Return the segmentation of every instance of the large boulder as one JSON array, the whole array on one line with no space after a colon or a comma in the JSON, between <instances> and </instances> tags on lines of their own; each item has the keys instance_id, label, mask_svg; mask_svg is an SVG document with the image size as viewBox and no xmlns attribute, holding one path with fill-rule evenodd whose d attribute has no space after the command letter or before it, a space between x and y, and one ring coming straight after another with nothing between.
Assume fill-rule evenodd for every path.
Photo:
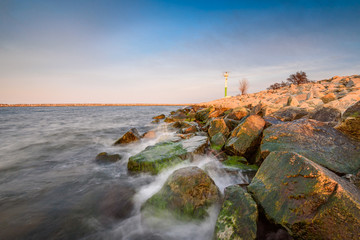
<instances>
[{"instance_id":1,"label":"large boulder","mask_svg":"<svg viewBox=\"0 0 360 240\"><path fill-rule=\"evenodd\" d=\"M224 192L225 197L216 223L215 230L215 239L223 240L234 239L241 239L256 240L257 225L258 211L257 206L250 194L246 192L243 188L238 185L234 185L226 188Z\"/></svg>"},{"instance_id":2,"label":"large boulder","mask_svg":"<svg viewBox=\"0 0 360 240\"><path fill-rule=\"evenodd\" d=\"M299 119L307 115L308 113L308 112L305 108L293 107L285 107L271 114L271 116L282 121L291 121Z\"/></svg>"},{"instance_id":3,"label":"large boulder","mask_svg":"<svg viewBox=\"0 0 360 240\"><path fill-rule=\"evenodd\" d=\"M335 108L329 107L323 107L319 109L318 109L310 114L309 118L312 119L323 122L327 122L331 124L333 126L337 125L341 118L341 111Z\"/></svg>"},{"instance_id":4,"label":"large boulder","mask_svg":"<svg viewBox=\"0 0 360 240\"><path fill-rule=\"evenodd\" d=\"M331 127L325 123L312 120L301 119L296 121L273 125L264 130L262 142L260 147L262 159L265 159L268 154L273 151L292 151L298 153L319 164L337 173L351 173L356 174L358 169L360 168L360 160L359 156L360 150L360 145L355 142L339 131Z\"/></svg>"},{"instance_id":5,"label":"large boulder","mask_svg":"<svg viewBox=\"0 0 360 240\"><path fill-rule=\"evenodd\" d=\"M206 122L208 120L210 113L211 113L216 110L215 109L214 107L211 107L207 108L197 111L195 115L195 119L201 122Z\"/></svg>"},{"instance_id":6,"label":"large boulder","mask_svg":"<svg viewBox=\"0 0 360 240\"><path fill-rule=\"evenodd\" d=\"M169 213L175 217L183 220L194 219L202 219L208 216L207 209L212 205L219 202L220 198L220 192L214 182L204 171L197 167L186 167L175 171L167 180L159 192L158 192L145 202L145 203L142 207L142 211L145 217L148 216L161 216Z\"/></svg>"},{"instance_id":7,"label":"large boulder","mask_svg":"<svg viewBox=\"0 0 360 240\"><path fill-rule=\"evenodd\" d=\"M331 92L331 93L326 94L325 96L321 97L321 99L325 104L335 100L337 99L335 94Z\"/></svg>"},{"instance_id":8,"label":"large boulder","mask_svg":"<svg viewBox=\"0 0 360 240\"><path fill-rule=\"evenodd\" d=\"M360 197L359 190L353 185L325 168L298 154L289 152L272 152L265 160L254 178L248 188L257 202L259 203L264 210L267 217L276 223L281 225L288 230L291 235L296 239L359 239L360 235Z\"/></svg>"},{"instance_id":9,"label":"large boulder","mask_svg":"<svg viewBox=\"0 0 360 240\"><path fill-rule=\"evenodd\" d=\"M127 132L120 138L114 143L114 145L118 145L131 143L139 141L141 138L140 134L139 133L136 128L132 128Z\"/></svg>"},{"instance_id":10,"label":"large boulder","mask_svg":"<svg viewBox=\"0 0 360 240\"><path fill-rule=\"evenodd\" d=\"M260 139L261 134L265 125L265 121L261 117L257 115L250 115L232 131L230 136L225 145L225 149L229 154L236 155L249 155L255 151Z\"/></svg>"},{"instance_id":11,"label":"large boulder","mask_svg":"<svg viewBox=\"0 0 360 240\"><path fill-rule=\"evenodd\" d=\"M360 141L360 101L359 101L353 105L346 110L343 115L341 124L336 128L338 129L351 137Z\"/></svg>"},{"instance_id":12,"label":"large boulder","mask_svg":"<svg viewBox=\"0 0 360 240\"><path fill-rule=\"evenodd\" d=\"M248 115L248 110L246 108L242 107L240 107L233 109L226 117L227 119L240 120L246 116Z\"/></svg>"},{"instance_id":13,"label":"large boulder","mask_svg":"<svg viewBox=\"0 0 360 240\"><path fill-rule=\"evenodd\" d=\"M210 141L211 145L211 148L215 150L221 150L222 148L225 144L227 139L225 135L223 133L219 132L218 133L211 137Z\"/></svg>"},{"instance_id":14,"label":"large boulder","mask_svg":"<svg viewBox=\"0 0 360 240\"><path fill-rule=\"evenodd\" d=\"M212 119L210 123L209 130L208 128L208 133L211 139L215 134L219 133L221 133L225 136L227 136L229 134L229 130L224 120L225 119L219 118L215 118L217 119Z\"/></svg>"},{"instance_id":15,"label":"large boulder","mask_svg":"<svg viewBox=\"0 0 360 240\"><path fill-rule=\"evenodd\" d=\"M181 143L177 142L162 142L152 146L148 146L145 150L135 155L130 157L128 163L128 170L132 172L149 172L153 174L157 174L161 170L165 168L169 167L181 162L189 157L188 152L183 147Z\"/></svg>"},{"instance_id":16,"label":"large boulder","mask_svg":"<svg viewBox=\"0 0 360 240\"><path fill-rule=\"evenodd\" d=\"M148 172L154 174L156 174L163 169L170 167L179 163L187 159L191 159L193 154L200 154L204 152L207 145L207 137L203 136L195 136L188 139L177 142L161 142L152 146L148 146L145 150L135 155L130 157L128 163L128 170L131 172Z\"/></svg>"}]
</instances>

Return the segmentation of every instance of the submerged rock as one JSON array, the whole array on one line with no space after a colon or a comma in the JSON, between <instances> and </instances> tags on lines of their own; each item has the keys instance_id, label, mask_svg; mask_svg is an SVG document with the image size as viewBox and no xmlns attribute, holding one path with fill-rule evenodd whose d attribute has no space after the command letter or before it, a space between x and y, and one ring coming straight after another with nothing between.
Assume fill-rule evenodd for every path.
<instances>
[{"instance_id":1,"label":"submerged rock","mask_svg":"<svg viewBox=\"0 0 360 240\"><path fill-rule=\"evenodd\" d=\"M164 119L165 117L165 115L163 114L156 116L151 119Z\"/></svg>"},{"instance_id":2,"label":"submerged rock","mask_svg":"<svg viewBox=\"0 0 360 240\"><path fill-rule=\"evenodd\" d=\"M241 123L231 132L230 136L225 145L225 150L229 153L233 155L242 155L249 154L254 152L256 147L259 142L261 134L265 125L265 121L261 117L257 115L251 115Z\"/></svg>"},{"instance_id":3,"label":"submerged rock","mask_svg":"<svg viewBox=\"0 0 360 240\"><path fill-rule=\"evenodd\" d=\"M215 232L215 239L223 240L234 239L245 239L247 240L256 239L257 225L258 211L257 206L250 194L246 192L243 188L237 185L226 187L224 194L225 195L223 204L216 223Z\"/></svg>"},{"instance_id":4,"label":"submerged rock","mask_svg":"<svg viewBox=\"0 0 360 240\"><path fill-rule=\"evenodd\" d=\"M121 158L122 157L118 154L109 155L109 154L105 152L103 152L99 153L96 157L95 160L97 163L104 164L113 163L119 161Z\"/></svg>"},{"instance_id":5,"label":"submerged rock","mask_svg":"<svg viewBox=\"0 0 360 240\"><path fill-rule=\"evenodd\" d=\"M289 152L272 152L264 161L248 188L256 200L263 208L267 217L278 224L289 230L291 235L298 239L358 239L360 235L360 195L358 189L353 185L325 168L298 154Z\"/></svg>"},{"instance_id":6,"label":"submerged rock","mask_svg":"<svg viewBox=\"0 0 360 240\"><path fill-rule=\"evenodd\" d=\"M360 101L358 101L358 102L351 106L345 111L343 115L341 124L336 128L338 129L351 137L360 141Z\"/></svg>"},{"instance_id":7,"label":"submerged rock","mask_svg":"<svg viewBox=\"0 0 360 240\"><path fill-rule=\"evenodd\" d=\"M175 217L184 220L195 219L202 219L208 216L207 209L212 205L216 203L220 200L220 192L214 182L204 171L197 167L187 167L175 171L167 180L161 190L146 201L142 208L142 211L145 217L158 216L169 213Z\"/></svg>"},{"instance_id":8,"label":"submerged rock","mask_svg":"<svg viewBox=\"0 0 360 240\"><path fill-rule=\"evenodd\" d=\"M114 145L125 144L136 142L140 140L141 138L140 134L139 133L136 128L132 128L127 132L120 138L114 143Z\"/></svg>"},{"instance_id":9,"label":"submerged rock","mask_svg":"<svg viewBox=\"0 0 360 240\"><path fill-rule=\"evenodd\" d=\"M360 160L359 156L360 150L360 145L348 138L344 134L322 122L311 120L302 119L296 121L273 125L264 130L262 142L260 147L262 159L265 159L268 154L273 151L290 151L298 153L311 160L329 169L338 173L351 173L356 174L360 166Z\"/></svg>"}]
</instances>

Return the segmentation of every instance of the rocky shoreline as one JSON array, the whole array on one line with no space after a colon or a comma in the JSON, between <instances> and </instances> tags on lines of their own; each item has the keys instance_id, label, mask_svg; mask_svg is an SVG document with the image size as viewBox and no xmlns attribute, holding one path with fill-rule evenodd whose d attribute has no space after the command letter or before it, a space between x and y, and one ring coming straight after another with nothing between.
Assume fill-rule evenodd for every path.
<instances>
[{"instance_id":1,"label":"rocky shoreline","mask_svg":"<svg viewBox=\"0 0 360 240\"><path fill-rule=\"evenodd\" d=\"M207 173L214 167L210 164L203 169L196 167L181 168L172 174L158 193L149 198L143 205L141 209L144 222L151 217L157 216L161 218L172 217L181 221L195 221L207 217L207 210L215 204L221 206L214 232L214 239L360 239L360 75L346 77L336 77L318 82L280 88L242 96L223 99L191 106L171 112L169 116L162 115L154 117L154 124L164 122L166 128L177 132L174 138L148 147L128 159L128 171L132 174L150 173L154 175L185 161L189 162L196 161L196 156L210 154L215 157L222 167L216 169L219 173L223 172L247 176L246 184L228 186L222 193ZM141 136L136 129L132 129L114 143L115 145L133 143L145 138L153 138L157 133L149 131ZM97 161L113 162L121 157L102 153L97 157Z\"/></svg>"}]
</instances>

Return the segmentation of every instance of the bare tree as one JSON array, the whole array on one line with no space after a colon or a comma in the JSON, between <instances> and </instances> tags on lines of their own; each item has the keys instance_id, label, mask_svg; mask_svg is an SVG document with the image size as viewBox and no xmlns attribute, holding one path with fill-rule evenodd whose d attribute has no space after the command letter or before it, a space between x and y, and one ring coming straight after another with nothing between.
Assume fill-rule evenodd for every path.
<instances>
[{"instance_id":1,"label":"bare tree","mask_svg":"<svg viewBox=\"0 0 360 240\"><path fill-rule=\"evenodd\" d=\"M239 89L241 93L241 95L246 95L249 87L249 83L247 79L245 78L244 78L240 81L239 82Z\"/></svg>"}]
</instances>

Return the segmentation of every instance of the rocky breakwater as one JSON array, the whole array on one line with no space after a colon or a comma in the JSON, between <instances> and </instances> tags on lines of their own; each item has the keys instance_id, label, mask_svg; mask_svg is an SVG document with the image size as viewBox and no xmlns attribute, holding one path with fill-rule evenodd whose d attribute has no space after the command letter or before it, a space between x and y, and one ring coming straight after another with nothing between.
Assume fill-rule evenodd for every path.
<instances>
[{"instance_id":1,"label":"rocky breakwater","mask_svg":"<svg viewBox=\"0 0 360 240\"><path fill-rule=\"evenodd\" d=\"M273 91L266 91L239 97L227 98L180 109L171 113L165 118L159 117L156 124L162 124L176 133L172 139L159 142L130 157L128 161L128 169L131 174L144 173L157 174L180 163L196 161L197 155L210 155L216 158L217 164L210 163L203 169L191 166L179 169L171 174L159 192L150 197L142 206L143 216L145 220L152 216L165 217L171 216L183 221L204 219L212 205L218 205L220 209L214 231L214 239L360 239L360 157L359 124L360 76L333 78L303 85L286 87ZM220 174L248 175L248 181L244 184L228 185L222 194L209 174L215 167Z\"/></svg>"}]
</instances>

